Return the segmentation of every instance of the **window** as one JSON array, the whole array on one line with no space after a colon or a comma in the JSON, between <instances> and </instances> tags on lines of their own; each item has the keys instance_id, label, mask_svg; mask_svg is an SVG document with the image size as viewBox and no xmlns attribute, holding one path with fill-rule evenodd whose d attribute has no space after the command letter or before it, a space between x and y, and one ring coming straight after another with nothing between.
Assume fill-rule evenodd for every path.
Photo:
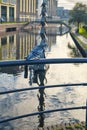
<instances>
[{"instance_id":1,"label":"window","mask_svg":"<svg viewBox=\"0 0 87 130\"><path fill-rule=\"evenodd\" d=\"M9 36L9 43L14 43L14 36Z\"/></svg>"},{"instance_id":2,"label":"window","mask_svg":"<svg viewBox=\"0 0 87 130\"><path fill-rule=\"evenodd\" d=\"M6 22L7 18L7 7L5 6L1 6L1 16Z\"/></svg>"},{"instance_id":3,"label":"window","mask_svg":"<svg viewBox=\"0 0 87 130\"><path fill-rule=\"evenodd\" d=\"M3 45L7 44L7 37L3 37L2 39L1 37L1 44Z\"/></svg>"},{"instance_id":4,"label":"window","mask_svg":"<svg viewBox=\"0 0 87 130\"><path fill-rule=\"evenodd\" d=\"M14 21L14 8L13 7L9 7L9 19L10 21Z\"/></svg>"}]
</instances>

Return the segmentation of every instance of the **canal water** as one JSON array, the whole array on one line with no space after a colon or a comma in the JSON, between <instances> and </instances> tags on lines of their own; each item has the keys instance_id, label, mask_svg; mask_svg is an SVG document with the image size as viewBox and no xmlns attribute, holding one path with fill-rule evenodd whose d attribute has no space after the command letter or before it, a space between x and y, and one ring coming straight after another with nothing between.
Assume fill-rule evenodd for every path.
<instances>
[{"instance_id":1,"label":"canal water","mask_svg":"<svg viewBox=\"0 0 87 130\"><path fill-rule=\"evenodd\" d=\"M70 86L68 87L64 87L45 89L42 97L43 101L41 101L41 95L39 90L35 90L31 91L17 93L4 95L0 95L0 120L1 120L17 116L39 111L42 103L43 109L44 110L48 110L62 108L72 107L79 106L83 106L86 104L87 94L87 87L85 86L76 86L72 87ZM25 118L0 124L0 129L5 130L30 130L34 128L45 126L48 126L65 122L84 121L85 121L85 110L76 110L72 111L64 111L53 113L30 117ZM0 38L0 59L1 61L5 60L9 60L24 59L24 58L32 49L35 45L36 41L40 40L39 39L39 35L33 31L29 31L21 32L15 32L3 34ZM86 83L87 81L87 64L60 64L56 65L52 64L54 65L49 65L49 68L46 73L45 76L44 84L47 85L65 84L76 83ZM64 58L77 57L81 57L80 53L79 52L72 40L69 34L66 34L61 36L57 35L47 35L48 41L48 48L46 51L46 58ZM34 82L31 87L29 83L29 78L24 79L24 66L16 66L14 67L5 67L0 68L0 91L4 91L16 89L34 87L38 85Z\"/></svg>"}]
</instances>

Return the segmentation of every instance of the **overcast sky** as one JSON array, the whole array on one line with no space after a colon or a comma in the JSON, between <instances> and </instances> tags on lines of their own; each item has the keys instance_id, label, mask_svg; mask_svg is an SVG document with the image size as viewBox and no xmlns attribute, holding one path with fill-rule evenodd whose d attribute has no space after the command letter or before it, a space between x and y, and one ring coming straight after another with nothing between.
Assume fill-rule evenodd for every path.
<instances>
[{"instance_id":1,"label":"overcast sky","mask_svg":"<svg viewBox=\"0 0 87 130\"><path fill-rule=\"evenodd\" d=\"M66 9L72 9L74 7L75 3L79 2L80 3L87 4L87 0L58 0L58 2L59 4L57 5L62 6Z\"/></svg>"}]
</instances>

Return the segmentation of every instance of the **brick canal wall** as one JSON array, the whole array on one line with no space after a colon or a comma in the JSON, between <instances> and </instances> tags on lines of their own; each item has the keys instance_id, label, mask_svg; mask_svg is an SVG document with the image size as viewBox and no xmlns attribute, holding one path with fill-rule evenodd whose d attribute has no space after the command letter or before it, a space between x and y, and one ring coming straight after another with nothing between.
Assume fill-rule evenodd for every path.
<instances>
[{"instance_id":1,"label":"brick canal wall","mask_svg":"<svg viewBox=\"0 0 87 130\"><path fill-rule=\"evenodd\" d=\"M6 24L4 23L2 24L0 24L0 32L6 32L13 29L13 32L15 30L16 31L21 29L21 27L25 24L21 23L16 23L12 24L11 22L11 24L7 24L6 22Z\"/></svg>"}]
</instances>

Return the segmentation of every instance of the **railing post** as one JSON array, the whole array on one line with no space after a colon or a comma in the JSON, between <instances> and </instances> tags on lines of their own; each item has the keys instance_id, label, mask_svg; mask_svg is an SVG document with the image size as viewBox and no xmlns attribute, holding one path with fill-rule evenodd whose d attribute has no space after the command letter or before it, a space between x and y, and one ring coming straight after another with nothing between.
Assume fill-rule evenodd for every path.
<instances>
[{"instance_id":1,"label":"railing post","mask_svg":"<svg viewBox=\"0 0 87 130\"><path fill-rule=\"evenodd\" d=\"M86 119L85 130L87 130L87 99L86 102Z\"/></svg>"}]
</instances>

